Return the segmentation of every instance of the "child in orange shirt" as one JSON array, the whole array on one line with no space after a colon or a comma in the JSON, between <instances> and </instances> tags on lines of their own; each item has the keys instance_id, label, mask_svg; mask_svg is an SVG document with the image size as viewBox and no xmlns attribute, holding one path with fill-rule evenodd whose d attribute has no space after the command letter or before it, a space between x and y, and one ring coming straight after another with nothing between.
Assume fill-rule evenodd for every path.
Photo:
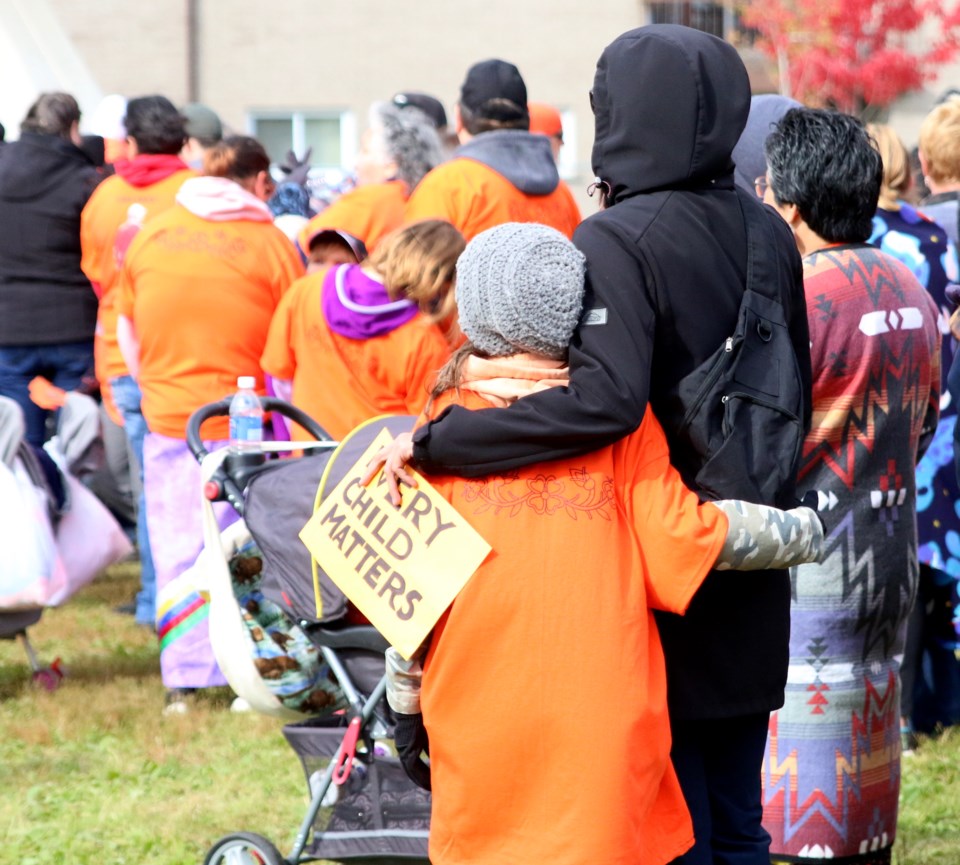
<instances>
[{"instance_id":1,"label":"child in orange shirt","mask_svg":"<svg viewBox=\"0 0 960 865\"><path fill-rule=\"evenodd\" d=\"M297 281L277 306L261 361L262 368L275 379L275 389L310 415L335 438L341 438L363 421L382 413L419 414L426 402L438 372L449 356L448 344L437 322L450 319L454 303L452 288L455 263L464 246L463 236L447 222L432 220L406 226L387 237L363 265L343 265L322 269ZM305 440L307 434L294 424L291 434L294 440Z\"/></svg>"},{"instance_id":2,"label":"child in orange shirt","mask_svg":"<svg viewBox=\"0 0 960 865\"><path fill-rule=\"evenodd\" d=\"M582 865L587 862L663 865L693 844L693 828L672 766L663 656L651 609L683 612L710 569L783 567L816 558L824 535L816 513L804 507L785 512L740 502L700 503L671 466L664 433L649 410L637 431L619 443L585 455L476 479L432 475L431 482L492 545L493 551L437 624L423 663L421 705L430 751L433 798L429 859L434 863ZM458 262L456 292L462 329L469 340L443 370L427 414L433 418L454 402L474 410L504 405L540 389L567 385L566 351L582 310L584 258L561 233L540 224L506 224L477 235ZM392 689L387 694L397 712L417 712Z\"/></svg>"}]
</instances>

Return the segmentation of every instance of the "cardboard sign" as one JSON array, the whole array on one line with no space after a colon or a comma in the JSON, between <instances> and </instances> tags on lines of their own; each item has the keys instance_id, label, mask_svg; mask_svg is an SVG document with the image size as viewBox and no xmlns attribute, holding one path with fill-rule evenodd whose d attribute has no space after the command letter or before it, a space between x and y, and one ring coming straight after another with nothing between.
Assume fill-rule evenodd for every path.
<instances>
[{"instance_id":1,"label":"cardboard sign","mask_svg":"<svg viewBox=\"0 0 960 865\"><path fill-rule=\"evenodd\" d=\"M385 428L326 498L299 535L327 575L385 637L407 659L421 644L437 621L492 548L422 476L416 474L418 489L403 488L403 502L398 509L391 503L382 470L365 488L360 482L372 457L393 439ZM319 599L319 586L313 586Z\"/></svg>"}]
</instances>

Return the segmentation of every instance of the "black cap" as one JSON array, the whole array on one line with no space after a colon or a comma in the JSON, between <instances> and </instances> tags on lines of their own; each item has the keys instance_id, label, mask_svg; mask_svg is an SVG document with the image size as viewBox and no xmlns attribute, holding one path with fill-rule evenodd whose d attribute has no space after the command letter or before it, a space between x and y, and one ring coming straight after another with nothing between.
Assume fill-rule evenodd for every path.
<instances>
[{"instance_id":1,"label":"black cap","mask_svg":"<svg viewBox=\"0 0 960 865\"><path fill-rule=\"evenodd\" d=\"M516 66L500 59L491 59L476 63L468 71L461 89L460 103L478 117L489 119L507 121L516 120L527 117L527 90L522 77Z\"/></svg>"},{"instance_id":2,"label":"black cap","mask_svg":"<svg viewBox=\"0 0 960 865\"><path fill-rule=\"evenodd\" d=\"M420 110L439 129L447 126L447 117L442 103L434 97L424 93L408 91L395 94L392 99L392 103L399 108L413 107Z\"/></svg>"}]
</instances>

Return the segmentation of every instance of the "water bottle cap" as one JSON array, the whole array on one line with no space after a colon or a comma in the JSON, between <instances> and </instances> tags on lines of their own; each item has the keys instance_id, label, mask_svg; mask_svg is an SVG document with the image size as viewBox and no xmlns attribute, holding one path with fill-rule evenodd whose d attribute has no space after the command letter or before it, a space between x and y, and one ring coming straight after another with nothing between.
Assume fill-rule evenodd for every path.
<instances>
[{"instance_id":1,"label":"water bottle cap","mask_svg":"<svg viewBox=\"0 0 960 865\"><path fill-rule=\"evenodd\" d=\"M254 389L256 382L255 376L240 376L237 380L237 386L241 389Z\"/></svg>"}]
</instances>

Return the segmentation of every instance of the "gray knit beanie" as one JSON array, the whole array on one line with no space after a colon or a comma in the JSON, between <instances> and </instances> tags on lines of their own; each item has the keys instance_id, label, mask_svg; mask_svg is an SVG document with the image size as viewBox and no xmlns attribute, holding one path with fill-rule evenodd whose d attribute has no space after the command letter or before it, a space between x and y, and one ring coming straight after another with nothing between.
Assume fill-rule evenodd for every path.
<instances>
[{"instance_id":1,"label":"gray knit beanie","mask_svg":"<svg viewBox=\"0 0 960 865\"><path fill-rule=\"evenodd\" d=\"M564 358L581 314L584 290L585 258L565 236L555 229L536 223L506 223L482 232L469 242L457 263L456 296L461 328L478 350L494 358L528 351L556 359Z\"/></svg>"}]
</instances>

